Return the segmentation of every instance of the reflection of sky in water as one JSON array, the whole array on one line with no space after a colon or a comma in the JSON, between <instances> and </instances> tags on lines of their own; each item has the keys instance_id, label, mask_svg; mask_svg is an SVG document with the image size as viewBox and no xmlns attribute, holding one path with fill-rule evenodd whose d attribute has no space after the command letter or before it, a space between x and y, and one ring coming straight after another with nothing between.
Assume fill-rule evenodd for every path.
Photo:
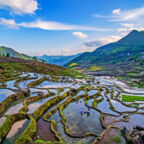
<instances>
[{"instance_id":1,"label":"reflection of sky in water","mask_svg":"<svg viewBox=\"0 0 144 144\"><path fill-rule=\"evenodd\" d=\"M50 99L54 97L55 96L53 96L43 99L39 100L36 102L34 102L28 105L29 111L28 112L29 114L32 113L40 106Z\"/></svg>"},{"instance_id":2,"label":"reflection of sky in water","mask_svg":"<svg viewBox=\"0 0 144 144\"><path fill-rule=\"evenodd\" d=\"M65 133L63 124L61 122L57 122L56 125L55 130L56 128L56 132L57 130L59 134L65 142L67 144L90 144L94 141L95 137L91 137L81 138L74 138L70 137Z\"/></svg>"},{"instance_id":3,"label":"reflection of sky in water","mask_svg":"<svg viewBox=\"0 0 144 144\"><path fill-rule=\"evenodd\" d=\"M85 91L81 91L79 92L78 93L75 97L74 95L74 98L85 94Z\"/></svg>"},{"instance_id":4,"label":"reflection of sky in water","mask_svg":"<svg viewBox=\"0 0 144 144\"><path fill-rule=\"evenodd\" d=\"M91 96L97 93L99 91L95 90L91 90L88 92L88 96Z\"/></svg>"},{"instance_id":5,"label":"reflection of sky in water","mask_svg":"<svg viewBox=\"0 0 144 144\"><path fill-rule=\"evenodd\" d=\"M13 106L11 106L5 114L8 115L14 114L18 113L21 108L23 107L23 103L18 103L20 104L17 104Z\"/></svg>"},{"instance_id":6,"label":"reflection of sky in water","mask_svg":"<svg viewBox=\"0 0 144 144\"><path fill-rule=\"evenodd\" d=\"M60 83L47 81L45 81L38 86L36 87L41 88L57 88L70 87L72 86L72 83Z\"/></svg>"},{"instance_id":7,"label":"reflection of sky in water","mask_svg":"<svg viewBox=\"0 0 144 144\"><path fill-rule=\"evenodd\" d=\"M66 117L68 126L69 126L70 130L70 131L72 134L83 135L87 133L88 132L92 132L96 134L100 134L103 130L100 119L100 113L97 111L92 109L88 109L85 105L84 101L82 100L81 99L78 103L76 102L71 103L65 108L63 112ZM88 116L87 112L91 112L90 113ZM81 114L81 111L83 111L83 114Z\"/></svg>"},{"instance_id":8,"label":"reflection of sky in water","mask_svg":"<svg viewBox=\"0 0 144 144\"><path fill-rule=\"evenodd\" d=\"M34 88L30 88L30 90L31 96L35 96L38 95L38 92L43 92L45 96L47 93L48 95L48 90L38 89Z\"/></svg>"},{"instance_id":9,"label":"reflection of sky in water","mask_svg":"<svg viewBox=\"0 0 144 144\"><path fill-rule=\"evenodd\" d=\"M7 88L16 89L18 88L14 87L15 80L13 80L11 81L6 82Z\"/></svg>"},{"instance_id":10,"label":"reflection of sky in water","mask_svg":"<svg viewBox=\"0 0 144 144\"><path fill-rule=\"evenodd\" d=\"M0 120L0 126L5 122L6 118L7 117L1 117Z\"/></svg>"},{"instance_id":11,"label":"reflection of sky in water","mask_svg":"<svg viewBox=\"0 0 144 144\"><path fill-rule=\"evenodd\" d=\"M56 113L51 116L49 120L55 120L53 121L57 122L61 121L61 118L59 114L59 111L56 112Z\"/></svg>"},{"instance_id":12,"label":"reflection of sky in water","mask_svg":"<svg viewBox=\"0 0 144 144\"><path fill-rule=\"evenodd\" d=\"M103 112L106 113L115 115L119 115L119 114L115 112L110 109L110 105L108 101L107 102L106 97L104 97L104 100L102 102L98 103L97 108Z\"/></svg>"},{"instance_id":13,"label":"reflection of sky in water","mask_svg":"<svg viewBox=\"0 0 144 144\"><path fill-rule=\"evenodd\" d=\"M130 118L129 122L119 122L113 125L116 126L117 126L121 128L125 127L130 130L131 130L137 126L139 126L144 127L144 115L136 114L132 114L134 115L130 116Z\"/></svg>"},{"instance_id":14,"label":"reflection of sky in water","mask_svg":"<svg viewBox=\"0 0 144 144\"><path fill-rule=\"evenodd\" d=\"M23 81L19 83L19 87L24 89L28 87L26 86L31 82L35 81L43 77L40 75L38 75L38 79L26 80Z\"/></svg>"},{"instance_id":15,"label":"reflection of sky in water","mask_svg":"<svg viewBox=\"0 0 144 144\"><path fill-rule=\"evenodd\" d=\"M30 75L29 78L35 77L35 74L33 73L24 73L20 76L18 77L25 77L29 75Z\"/></svg>"},{"instance_id":16,"label":"reflection of sky in water","mask_svg":"<svg viewBox=\"0 0 144 144\"><path fill-rule=\"evenodd\" d=\"M31 120L25 120L27 119L23 120L22 120L15 123L14 124L9 132L6 137L3 141L2 144L13 144L15 141L22 133L27 127L30 121Z\"/></svg>"},{"instance_id":17,"label":"reflection of sky in water","mask_svg":"<svg viewBox=\"0 0 144 144\"><path fill-rule=\"evenodd\" d=\"M12 94L13 94L15 93L10 90L6 89L0 89L0 102L1 102L6 99L6 98Z\"/></svg>"},{"instance_id":18,"label":"reflection of sky in water","mask_svg":"<svg viewBox=\"0 0 144 144\"><path fill-rule=\"evenodd\" d=\"M137 109L135 108L127 107L121 104L121 103L111 99L112 104L116 110L120 112L129 111L135 111Z\"/></svg>"},{"instance_id":19,"label":"reflection of sky in water","mask_svg":"<svg viewBox=\"0 0 144 144\"><path fill-rule=\"evenodd\" d=\"M70 90L71 89L68 88L64 89L64 91L60 93L60 97L61 96Z\"/></svg>"}]
</instances>

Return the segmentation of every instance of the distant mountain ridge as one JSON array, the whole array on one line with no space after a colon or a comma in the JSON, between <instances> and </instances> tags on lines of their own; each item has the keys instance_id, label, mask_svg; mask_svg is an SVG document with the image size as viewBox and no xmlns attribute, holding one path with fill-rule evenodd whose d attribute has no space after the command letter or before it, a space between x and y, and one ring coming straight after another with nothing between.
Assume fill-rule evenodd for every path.
<instances>
[{"instance_id":1,"label":"distant mountain ridge","mask_svg":"<svg viewBox=\"0 0 144 144\"><path fill-rule=\"evenodd\" d=\"M22 54L14 50L14 49L3 46L0 46L0 55L3 56L7 56L8 54L9 57L13 57L25 59L31 59L31 57L25 54Z\"/></svg>"},{"instance_id":2,"label":"distant mountain ridge","mask_svg":"<svg viewBox=\"0 0 144 144\"><path fill-rule=\"evenodd\" d=\"M105 45L98 48L94 51L92 52L88 52L84 53L78 57L74 59L65 65L67 67L73 63L77 63L78 66L83 67L88 67L94 65L108 65L120 63L126 61L140 57L144 55L144 31L139 32L139 31L134 30L131 32L126 36L120 40L116 42Z\"/></svg>"},{"instance_id":3,"label":"distant mountain ridge","mask_svg":"<svg viewBox=\"0 0 144 144\"><path fill-rule=\"evenodd\" d=\"M70 61L75 58L81 55L81 53L78 53L80 54L65 56L61 55L55 56L50 56L46 55L40 56L36 56L37 58L43 60L48 63L53 64L59 65L62 66Z\"/></svg>"}]
</instances>

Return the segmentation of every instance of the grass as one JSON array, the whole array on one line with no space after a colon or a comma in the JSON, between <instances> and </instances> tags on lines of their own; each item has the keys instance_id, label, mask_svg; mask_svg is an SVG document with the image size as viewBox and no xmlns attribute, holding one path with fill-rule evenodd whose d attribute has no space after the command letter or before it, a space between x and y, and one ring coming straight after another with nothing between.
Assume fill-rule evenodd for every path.
<instances>
[{"instance_id":1,"label":"grass","mask_svg":"<svg viewBox=\"0 0 144 144\"><path fill-rule=\"evenodd\" d=\"M95 66L91 66L89 69L89 71L98 71L102 69L101 67Z\"/></svg>"},{"instance_id":2,"label":"grass","mask_svg":"<svg viewBox=\"0 0 144 144\"><path fill-rule=\"evenodd\" d=\"M116 137L112 137L112 140L116 143L118 144L121 143L121 140L119 136L114 136Z\"/></svg>"},{"instance_id":3,"label":"grass","mask_svg":"<svg viewBox=\"0 0 144 144\"><path fill-rule=\"evenodd\" d=\"M122 101L131 102L140 101L144 101L144 96L140 96L128 95L122 95Z\"/></svg>"},{"instance_id":4,"label":"grass","mask_svg":"<svg viewBox=\"0 0 144 144\"><path fill-rule=\"evenodd\" d=\"M41 62L30 60L25 60L17 58L13 58L1 57L0 55L0 78L1 76L0 82L6 81L11 79L15 79L19 76L17 76L20 72L29 72L42 74L54 76L67 76L75 78L84 77L84 74L82 74L76 71L62 67L50 64L46 64ZM14 74L17 74L16 77Z\"/></svg>"},{"instance_id":5,"label":"grass","mask_svg":"<svg viewBox=\"0 0 144 144\"><path fill-rule=\"evenodd\" d=\"M132 76L137 76L141 74L133 73L127 73L127 75Z\"/></svg>"},{"instance_id":6,"label":"grass","mask_svg":"<svg viewBox=\"0 0 144 144\"><path fill-rule=\"evenodd\" d=\"M74 67L78 65L77 63L73 63L69 65L69 69L70 68Z\"/></svg>"},{"instance_id":7,"label":"grass","mask_svg":"<svg viewBox=\"0 0 144 144\"><path fill-rule=\"evenodd\" d=\"M48 141L44 141L40 139L38 139L33 143L40 144L53 144L51 143L56 144L64 144L64 142L55 141L55 142Z\"/></svg>"}]
</instances>

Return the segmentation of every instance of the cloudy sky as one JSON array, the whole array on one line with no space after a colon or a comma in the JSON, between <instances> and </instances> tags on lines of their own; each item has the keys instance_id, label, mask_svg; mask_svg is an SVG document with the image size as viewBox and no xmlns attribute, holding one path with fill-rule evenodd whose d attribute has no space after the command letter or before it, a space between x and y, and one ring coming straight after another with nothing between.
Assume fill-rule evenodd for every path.
<instances>
[{"instance_id":1,"label":"cloudy sky","mask_svg":"<svg viewBox=\"0 0 144 144\"><path fill-rule=\"evenodd\" d=\"M92 51L98 47L105 44L116 41L127 34L134 29L140 30L144 30L144 1L142 0L89 0L0 0L0 45L11 47L20 52L25 53L29 55L40 55L44 54L51 55L69 55L83 52L88 51Z\"/></svg>"}]
</instances>

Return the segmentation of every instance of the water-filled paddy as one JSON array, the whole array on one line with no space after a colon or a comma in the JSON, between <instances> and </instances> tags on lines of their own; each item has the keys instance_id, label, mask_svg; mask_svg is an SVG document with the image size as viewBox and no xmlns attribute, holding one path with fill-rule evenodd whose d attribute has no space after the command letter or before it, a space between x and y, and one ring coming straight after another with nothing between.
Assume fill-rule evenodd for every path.
<instances>
[{"instance_id":1,"label":"water-filled paddy","mask_svg":"<svg viewBox=\"0 0 144 144\"><path fill-rule=\"evenodd\" d=\"M118 116L119 114L118 113L113 111L110 109L110 105L109 102L108 102L106 97L104 97L104 100L102 102L98 103L97 108L103 112L104 113L110 114Z\"/></svg>"},{"instance_id":2,"label":"water-filled paddy","mask_svg":"<svg viewBox=\"0 0 144 144\"><path fill-rule=\"evenodd\" d=\"M6 135L2 137L2 141L1 143L5 144L10 143L14 143L24 132L30 124L29 115L35 120L37 129L32 136L30 136L34 143L38 140L48 142L46 141L59 142L57 143L63 142L71 144L85 143L92 144L96 140L98 136L102 137L101 134L109 127L111 123L115 123L112 125L121 128L125 127L129 130L131 130L138 125L144 128L144 111L143 109L144 105L143 101L139 101L135 100L135 103L131 102L123 102L126 104L124 105L119 101L122 101L121 96L121 90L119 90L114 87L114 83L119 86L123 88L127 88L126 84L116 81L118 80L102 77L104 78L96 78L95 83L89 80L88 84L85 80L77 79L73 79L66 77L62 77L56 82L49 76L44 76L51 80L49 81L43 81L32 88L28 86L30 83L38 80L43 77L42 75L31 73L24 73L19 77L21 78L25 77L25 79L20 81L18 85L17 91L22 91L22 89L30 89L30 95L25 94L20 96L18 100L16 95L15 95L10 99L10 103L5 110L0 113L0 127L1 133L1 126L5 123L6 119L5 115L19 114L22 119L15 122L10 128ZM16 89L14 86L15 80L6 82L8 88L12 90L7 89L0 89L0 102L1 102L11 95L17 93L12 91ZM120 96L116 98L115 97L119 91ZM0 105L3 109L5 105ZM97 81L100 81L100 84L97 84ZM113 88L113 97L111 94ZM22 114L26 114L24 118ZM33 125L31 129L33 129L35 126ZM114 131L110 127L110 131ZM116 133L120 133L118 129ZM53 122L51 125L50 121Z\"/></svg>"},{"instance_id":3,"label":"water-filled paddy","mask_svg":"<svg viewBox=\"0 0 144 144\"><path fill-rule=\"evenodd\" d=\"M6 89L0 89L0 102L1 102L7 98L9 96L13 94L14 94L14 92L10 90Z\"/></svg>"},{"instance_id":4,"label":"water-filled paddy","mask_svg":"<svg viewBox=\"0 0 144 144\"><path fill-rule=\"evenodd\" d=\"M65 108L63 112L66 118L66 122L67 122L69 128L72 135L77 135L84 136L86 133L91 132L95 134L99 135L103 130L100 120L100 113L97 111L92 109L88 109L85 105L85 102L83 100L79 100L78 104L77 102L70 103L66 108Z\"/></svg>"},{"instance_id":5,"label":"water-filled paddy","mask_svg":"<svg viewBox=\"0 0 144 144\"><path fill-rule=\"evenodd\" d=\"M71 87L72 85L72 83L59 83L47 81L44 81L43 83L36 87L39 88L60 88Z\"/></svg>"}]
</instances>

